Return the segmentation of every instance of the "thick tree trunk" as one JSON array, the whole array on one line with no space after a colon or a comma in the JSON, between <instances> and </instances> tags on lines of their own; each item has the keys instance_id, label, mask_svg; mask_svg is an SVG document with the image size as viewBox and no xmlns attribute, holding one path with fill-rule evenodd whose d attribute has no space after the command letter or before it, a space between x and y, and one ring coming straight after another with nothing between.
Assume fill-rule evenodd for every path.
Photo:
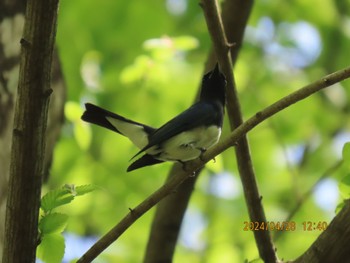
<instances>
[{"instance_id":1,"label":"thick tree trunk","mask_svg":"<svg viewBox=\"0 0 350 263\"><path fill-rule=\"evenodd\" d=\"M21 41L21 51L18 92L16 101L11 153L10 172L5 227L5 238L3 256L3 262L35 262L35 253L37 244L38 214L42 179L45 171L44 156L49 98L52 91L50 87L52 57L56 30L58 0L32 0L27 2L25 23L23 37Z\"/></svg>"},{"instance_id":2,"label":"thick tree trunk","mask_svg":"<svg viewBox=\"0 0 350 263\"><path fill-rule=\"evenodd\" d=\"M20 41L23 31L24 21L25 1L11 0L13 1L4 1L0 2L0 150L0 244L0 258L2 258L3 247L5 227L5 218L6 202L10 162L10 158L15 101L17 96L19 66L20 46ZM47 179L52 157L53 149L59 135L61 127L63 123L63 110L65 99L65 88L62 74L57 52L55 52L52 68L52 85L53 93L50 100L45 157L45 176Z\"/></svg>"}]
</instances>

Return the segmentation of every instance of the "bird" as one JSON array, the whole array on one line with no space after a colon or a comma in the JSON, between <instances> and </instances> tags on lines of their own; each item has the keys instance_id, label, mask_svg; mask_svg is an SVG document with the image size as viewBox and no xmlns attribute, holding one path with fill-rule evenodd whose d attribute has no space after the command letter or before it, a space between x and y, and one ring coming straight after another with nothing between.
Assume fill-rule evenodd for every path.
<instances>
[{"instance_id":1,"label":"bird","mask_svg":"<svg viewBox=\"0 0 350 263\"><path fill-rule=\"evenodd\" d=\"M127 169L128 172L147 166L156 164L168 161L179 162L184 165L188 161L200 158L206 150L216 144L220 138L223 122L224 112L226 97L226 79L224 75L220 70L217 63L215 68L204 75L202 79L199 100L187 109L167 122L159 128L155 128L129 119L90 103L85 103L85 110L81 118L83 121L103 127L118 133L127 137L136 147L140 149L131 159L132 160L143 153L144 155L132 163Z\"/></svg>"}]
</instances>

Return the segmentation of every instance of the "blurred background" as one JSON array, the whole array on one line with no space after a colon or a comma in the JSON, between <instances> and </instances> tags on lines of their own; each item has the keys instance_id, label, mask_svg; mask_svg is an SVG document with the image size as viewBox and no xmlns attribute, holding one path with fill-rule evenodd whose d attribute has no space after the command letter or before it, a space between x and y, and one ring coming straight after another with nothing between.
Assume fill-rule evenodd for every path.
<instances>
[{"instance_id":1,"label":"blurred background","mask_svg":"<svg viewBox=\"0 0 350 263\"><path fill-rule=\"evenodd\" d=\"M54 159L49 181L45 186L43 192L69 184L81 185L92 184L99 186L97 190L60 209L71 216L65 233L66 243L65 263L81 256L91 244L113 226L134 207L163 184L171 164L162 164L126 173L130 158L139 151L127 139L110 131L80 121L84 103L90 102L134 120L157 127L188 107L193 101L203 73L204 66L211 44L202 11L197 1L178 0L120 1L104 0L98 1L62 0L60 4L57 37L58 51L67 88L67 101L65 105L65 124L54 152ZM302 254L318 236L320 231L304 231L302 222L330 222L343 196L338 185L347 173L347 168L339 164L344 143L350 140L350 121L349 116L350 82L346 81L316 94L269 119L248 134L255 171L267 219L273 222L294 221L297 227L296 231L284 231L275 237L278 257L291 260ZM305 1L266 1L255 1L234 73L245 119L284 96L327 74L344 67L349 63L350 29L350 4L347 0ZM233 149L229 149L207 165L198 181L185 217L175 256L174 262L240 262L257 259L258 254L252 232L243 230L244 222L249 220L236 165ZM142 217L116 242L94 262L142 262L154 209ZM227 118L224 125L223 139L229 134ZM302 204L293 217L289 218L297 204Z\"/></svg>"}]
</instances>

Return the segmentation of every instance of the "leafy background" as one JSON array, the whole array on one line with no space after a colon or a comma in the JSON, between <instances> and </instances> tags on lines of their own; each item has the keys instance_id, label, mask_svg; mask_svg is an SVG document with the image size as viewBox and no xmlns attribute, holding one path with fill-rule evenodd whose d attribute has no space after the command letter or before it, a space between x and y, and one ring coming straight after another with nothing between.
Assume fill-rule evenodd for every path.
<instances>
[{"instance_id":1,"label":"leafy background","mask_svg":"<svg viewBox=\"0 0 350 263\"><path fill-rule=\"evenodd\" d=\"M65 262L78 257L100 236L107 231L129 211L163 183L171 164L161 164L126 174L129 159L138 151L128 140L109 131L83 123L80 119L84 102L91 102L127 117L157 127L189 106L194 99L203 71L203 65L211 45L202 12L196 1L177 0L157 1L120 1L102 0L97 2L80 0L70 1L63 0L60 5L57 38L57 43L68 91L65 113L67 121L56 149L50 179L43 192L67 184L96 185L99 189L60 209L70 216L65 234L66 242ZM297 231L282 232L275 243L280 258L293 259L305 251L321 231L302 231L302 221L330 221L335 214L335 210L342 197L338 185L349 169L343 164L331 172L326 172L341 160L342 147L350 137L349 107L350 83L345 81L291 107L254 129L248 136L254 165L267 219L274 222L284 221L299 201L303 204L292 219L297 225ZM245 118L293 91L326 74L346 66L349 60L348 49L350 42L350 4L345 0L309 1L256 1L246 30L245 39L234 71ZM243 231L244 221L249 221L232 148L209 164L199 179L186 215L174 262L240 262L259 258L252 232ZM141 262L143 256L154 210L144 216L101 256L95 262ZM304 193L314 188L311 198L304 198ZM328 176L315 187L316 182L324 173ZM223 137L227 136L229 129L225 121Z\"/></svg>"}]
</instances>

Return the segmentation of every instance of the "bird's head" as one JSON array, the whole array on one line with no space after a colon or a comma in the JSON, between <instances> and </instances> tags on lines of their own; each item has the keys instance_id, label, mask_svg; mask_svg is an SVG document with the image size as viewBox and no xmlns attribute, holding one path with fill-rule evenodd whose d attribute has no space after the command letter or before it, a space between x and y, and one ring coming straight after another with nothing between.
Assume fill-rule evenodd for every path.
<instances>
[{"instance_id":1,"label":"bird's head","mask_svg":"<svg viewBox=\"0 0 350 263\"><path fill-rule=\"evenodd\" d=\"M201 90L200 99L202 101L219 101L223 106L225 105L226 91L225 93L226 83L226 79L223 73L220 72L219 66L220 65L216 64L215 68L211 71L204 75L202 82L202 86Z\"/></svg>"}]
</instances>

